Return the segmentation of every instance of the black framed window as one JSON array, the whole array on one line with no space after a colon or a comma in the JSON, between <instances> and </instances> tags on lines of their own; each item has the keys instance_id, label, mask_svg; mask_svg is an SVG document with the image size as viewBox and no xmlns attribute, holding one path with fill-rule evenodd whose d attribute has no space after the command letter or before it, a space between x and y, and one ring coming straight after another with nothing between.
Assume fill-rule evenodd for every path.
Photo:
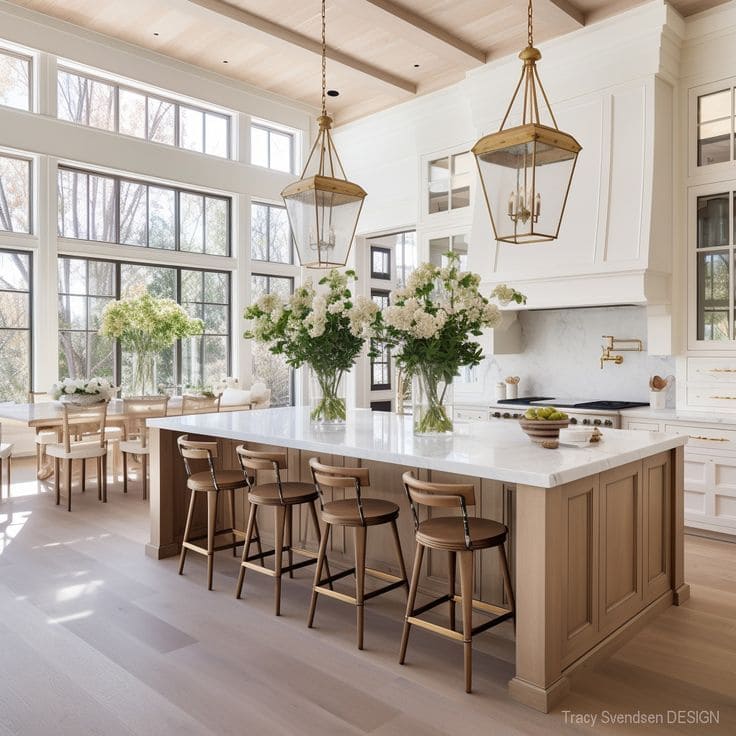
<instances>
[{"instance_id":1,"label":"black framed window","mask_svg":"<svg viewBox=\"0 0 736 736\"><path fill-rule=\"evenodd\" d=\"M209 255L228 256L231 251L231 210L232 202L230 198L174 187L165 186L127 178L66 167L58 167L58 233L60 237L107 242L141 247L202 253Z\"/></svg>"},{"instance_id":2,"label":"black framed window","mask_svg":"<svg viewBox=\"0 0 736 736\"><path fill-rule=\"evenodd\" d=\"M271 388L271 406L288 406L294 404L294 371L287 364L284 358L279 355L274 355L261 343L251 340L253 374L256 380L260 380ZM255 301L261 296L268 293L277 293L283 297L287 297L294 291L294 278L254 273L251 277L251 302Z\"/></svg>"},{"instance_id":3,"label":"black framed window","mask_svg":"<svg viewBox=\"0 0 736 736\"><path fill-rule=\"evenodd\" d=\"M31 233L31 161L25 158L5 154L0 156L0 231Z\"/></svg>"},{"instance_id":4,"label":"black framed window","mask_svg":"<svg viewBox=\"0 0 736 736\"><path fill-rule=\"evenodd\" d=\"M31 107L32 91L32 58L0 47L0 105L28 111Z\"/></svg>"},{"instance_id":5,"label":"black framed window","mask_svg":"<svg viewBox=\"0 0 736 736\"><path fill-rule=\"evenodd\" d=\"M288 173L293 173L295 156L295 138L294 133L254 121L251 125L251 164L260 166Z\"/></svg>"},{"instance_id":6,"label":"black framed window","mask_svg":"<svg viewBox=\"0 0 736 736\"><path fill-rule=\"evenodd\" d=\"M11 401L22 402L27 400L27 392L32 389L32 346L33 262L31 253L13 250L0 250L0 356L0 401Z\"/></svg>"},{"instance_id":7,"label":"black framed window","mask_svg":"<svg viewBox=\"0 0 736 736\"><path fill-rule=\"evenodd\" d=\"M372 245L370 248L371 272L371 278L385 280L390 280L391 276L391 249Z\"/></svg>"},{"instance_id":8,"label":"black framed window","mask_svg":"<svg viewBox=\"0 0 736 736\"><path fill-rule=\"evenodd\" d=\"M377 351L377 355L371 358L370 363L371 390L387 390L391 388L391 358L390 351L386 344L375 340L371 340L371 349ZM385 290L371 289L371 298L379 307L382 310L388 307L390 302L390 292Z\"/></svg>"},{"instance_id":9,"label":"black framed window","mask_svg":"<svg viewBox=\"0 0 736 736\"><path fill-rule=\"evenodd\" d=\"M254 202L251 208L251 259L260 261L290 264L294 264L293 241L285 206Z\"/></svg>"},{"instance_id":10,"label":"black framed window","mask_svg":"<svg viewBox=\"0 0 736 736\"><path fill-rule=\"evenodd\" d=\"M210 386L230 373L231 361L230 349L231 337L231 281L229 272L60 256L58 268L59 310L59 372L61 377L87 377L97 375L110 378L125 391L133 381L134 356L124 351L113 341L98 335L101 313L109 301L133 295L144 289L155 296L173 299L184 306L189 314L204 320L204 335L189 338L158 354L155 369L155 384L170 386L182 384L201 386Z\"/></svg>"},{"instance_id":11,"label":"black framed window","mask_svg":"<svg viewBox=\"0 0 736 736\"><path fill-rule=\"evenodd\" d=\"M113 81L84 74L65 68L59 68L57 78L57 116L63 120L198 152L222 158L230 158L230 138L231 116L219 112L141 90Z\"/></svg>"}]
</instances>

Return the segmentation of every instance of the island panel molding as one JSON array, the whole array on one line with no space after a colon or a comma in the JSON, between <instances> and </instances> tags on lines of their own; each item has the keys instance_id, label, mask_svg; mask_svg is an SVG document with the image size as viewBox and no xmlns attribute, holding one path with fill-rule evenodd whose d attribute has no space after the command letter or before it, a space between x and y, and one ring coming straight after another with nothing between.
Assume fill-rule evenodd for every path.
<instances>
[{"instance_id":1,"label":"island panel molding","mask_svg":"<svg viewBox=\"0 0 736 736\"><path fill-rule=\"evenodd\" d=\"M226 469L237 467L234 448L241 442L255 449L285 448L289 456L288 480L309 482L309 458L336 465L357 463L371 470L371 495L400 503L399 534L404 552L413 548L414 530L400 475L410 468L422 479L438 482L473 482L479 499L473 513L507 523L510 531L508 549L517 602L516 673L509 686L512 697L547 713L569 690L571 676L583 666L614 651L637 630L670 605L682 603L690 595L683 572L683 448L687 437L631 431L606 431L600 447L562 448L553 452L533 445L518 427L476 421L448 440L417 441L412 432L411 418L360 410L349 415L346 429L328 432L312 430L306 406L227 415L213 414L150 420L151 472L151 537L146 554L158 559L177 554L187 514L183 466L176 452L176 438L181 434L218 440L219 462ZM476 568L475 598L500 607L506 603L495 559L481 554ZM424 592L435 595L446 591L446 558L430 554L419 586ZM389 537L376 539L367 552L370 566L391 574L397 573ZM352 541L344 529L331 539L330 562L337 568L351 567ZM307 516L295 513L295 533L300 547L315 550L315 540L306 534ZM239 501L236 526L247 518L247 500ZM274 535L266 517L260 531L267 541ZM203 515L194 518L195 531L205 528ZM498 634L511 636L510 626L503 624Z\"/></svg>"}]
</instances>

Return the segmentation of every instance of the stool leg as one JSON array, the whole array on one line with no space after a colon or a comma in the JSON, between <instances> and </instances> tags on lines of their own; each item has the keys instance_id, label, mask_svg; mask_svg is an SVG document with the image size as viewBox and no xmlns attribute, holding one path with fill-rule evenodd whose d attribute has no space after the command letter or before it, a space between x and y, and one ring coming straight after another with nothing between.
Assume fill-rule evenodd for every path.
<instances>
[{"instance_id":1,"label":"stool leg","mask_svg":"<svg viewBox=\"0 0 736 736\"><path fill-rule=\"evenodd\" d=\"M235 533L236 519L235 492L234 490L228 491L229 497L229 505L230 511L231 527L233 530L232 536L233 546L233 556L237 558L237 537Z\"/></svg>"},{"instance_id":2,"label":"stool leg","mask_svg":"<svg viewBox=\"0 0 736 736\"><path fill-rule=\"evenodd\" d=\"M392 532L397 555L397 558L401 574L405 587L408 593L409 587L409 583L399 536L396 520L391 521Z\"/></svg>"},{"instance_id":3,"label":"stool leg","mask_svg":"<svg viewBox=\"0 0 736 736\"><path fill-rule=\"evenodd\" d=\"M452 631L456 631L456 606L454 598L456 587L456 551L448 551L448 578L449 582L448 589L448 593L450 597L449 606L449 626Z\"/></svg>"},{"instance_id":4,"label":"stool leg","mask_svg":"<svg viewBox=\"0 0 736 736\"><path fill-rule=\"evenodd\" d=\"M310 515L312 519L316 532L318 546L318 550L321 545L322 535L316 509L316 501L313 501L309 506ZM329 565L327 558L325 556L324 565L327 577L331 577ZM330 590L334 589L332 581L329 585Z\"/></svg>"},{"instance_id":5,"label":"stool leg","mask_svg":"<svg viewBox=\"0 0 736 736\"><path fill-rule=\"evenodd\" d=\"M123 452L122 464L123 468L123 491L126 495L128 491L128 467L127 458L128 452Z\"/></svg>"},{"instance_id":6,"label":"stool leg","mask_svg":"<svg viewBox=\"0 0 736 736\"><path fill-rule=\"evenodd\" d=\"M285 532L285 540L288 551L287 555L288 559L288 565L290 568L293 564L292 539L293 529L293 507L290 505L286 507ZM289 578L293 579L294 577L293 570L289 569Z\"/></svg>"},{"instance_id":7,"label":"stool leg","mask_svg":"<svg viewBox=\"0 0 736 736\"><path fill-rule=\"evenodd\" d=\"M60 505L60 461L58 457L54 457L54 481L56 501L56 505Z\"/></svg>"},{"instance_id":8,"label":"stool leg","mask_svg":"<svg viewBox=\"0 0 736 736\"><path fill-rule=\"evenodd\" d=\"M515 601L514 593L513 591L504 543L499 546L499 559L505 587L510 609L514 612L513 620L514 630L516 632Z\"/></svg>"},{"instance_id":9,"label":"stool leg","mask_svg":"<svg viewBox=\"0 0 736 736\"><path fill-rule=\"evenodd\" d=\"M10 500L11 496L11 491L12 479L11 475L12 463L12 456L9 456L7 460L7 499Z\"/></svg>"},{"instance_id":10,"label":"stool leg","mask_svg":"<svg viewBox=\"0 0 736 736\"><path fill-rule=\"evenodd\" d=\"M143 500L146 500L148 496L147 489L147 468L148 462L146 453L141 456L141 468L143 491ZM123 457L125 454L123 452Z\"/></svg>"},{"instance_id":11,"label":"stool leg","mask_svg":"<svg viewBox=\"0 0 736 736\"><path fill-rule=\"evenodd\" d=\"M471 693L472 687L472 612L473 590L473 551L464 551L459 553L459 565L462 606L463 635L464 657L465 687L467 693Z\"/></svg>"},{"instance_id":12,"label":"stool leg","mask_svg":"<svg viewBox=\"0 0 736 736\"><path fill-rule=\"evenodd\" d=\"M195 504L196 492L192 490L191 493L189 505L182 542L187 542L190 536L193 519ZM182 575L187 551L187 548L182 544L180 555L178 575Z\"/></svg>"},{"instance_id":13,"label":"stool leg","mask_svg":"<svg viewBox=\"0 0 736 736\"><path fill-rule=\"evenodd\" d=\"M207 570L208 590L213 590L213 585L214 546L217 516L217 511L218 491L207 491L208 518L207 519Z\"/></svg>"},{"instance_id":14,"label":"stool leg","mask_svg":"<svg viewBox=\"0 0 736 736\"><path fill-rule=\"evenodd\" d=\"M82 459L81 464L82 464L81 487L81 491L82 493L86 492L86 459Z\"/></svg>"},{"instance_id":15,"label":"stool leg","mask_svg":"<svg viewBox=\"0 0 736 736\"><path fill-rule=\"evenodd\" d=\"M326 551L331 530L331 525L326 523L324 532L321 536L320 544L314 580L308 615L308 628L312 627L315 613L318 594L316 590L322 578L322 571L326 561Z\"/></svg>"},{"instance_id":16,"label":"stool leg","mask_svg":"<svg viewBox=\"0 0 736 736\"><path fill-rule=\"evenodd\" d=\"M274 601L275 615L280 617L281 588L281 584L284 538L284 530L286 518L286 508L283 506L276 506L275 509L275 570Z\"/></svg>"},{"instance_id":17,"label":"stool leg","mask_svg":"<svg viewBox=\"0 0 736 736\"><path fill-rule=\"evenodd\" d=\"M399 663L404 664L410 631L411 625L408 620L413 613L418 587L424 553L424 546L417 542L416 547L409 593L408 597L400 649Z\"/></svg>"},{"instance_id":18,"label":"stool leg","mask_svg":"<svg viewBox=\"0 0 736 736\"><path fill-rule=\"evenodd\" d=\"M67 509L70 513L71 509L71 502L72 480L71 470L72 470L72 460L65 460L65 466L64 470L65 474L65 482L67 490Z\"/></svg>"},{"instance_id":19,"label":"stool leg","mask_svg":"<svg viewBox=\"0 0 736 736\"><path fill-rule=\"evenodd\" d=\"M263 555L262 542L261 544L260 532L256 518L254 521L254 537L256 542L258 553L260 556L260 563L262 567L265 567L265 558L261 555Z\"/></svg>"},{"instance_id":20,"label":"stool leg","mask_svg":"<svg viewBox=\"0 0 736 736\"><path fill-rule=\"evenodd\" d=\"M240 598L245 577L246 569L241 563L246 561L248 556L254 531L256 527L256 520L257 506L251 502L250 506L246 532L246 536L236 589L236 598ZM263 564L263 557L260 562ZM259 555L260 553L260 544L259 546Z\"/></svg>"},{"instance_id":21,"label":"stool leg","mask_svg":"<svg viewBox=\"0 0 736 736\"><path fill-rule=\"evenodd\" d=\"M365 570L366 546L366 526L359 526L354 528L355 564L356 592L357 634L357 645L359 650L363 650L364 626L364 604Z\"/></svg>"},{"instance_id":22,"label":"stool leg","mask_svg":"<svg viewBox=\"0 0 736 736\"><path fill-rule=\"evenodd\" d=\"M102 466L102 477L101 481L102 491L102 499L104 503L107 503L107 456L106 454L101 458Z\"/></svg>"},{"instance_id":23,"label":"stool leg","mask_svg":"<svg viewBox=\"0 0 736 736\"><path fill-rule=\"evenodd\" d=\"M96 458L96 473L98 496L98 501L102 501L102 461L100 457Z\"/></svg>"},{"instance_id":24,"label":"stool leg","mask_svg":"<svg viewBox=\"0 0 736 736\"><path fill-rule=\"evenodd\" d=\"M3 461L1 457L0 460L0 500L2 500L2 478L3 472L2 474L3 468Z\"/></svg>"}]
</instances>

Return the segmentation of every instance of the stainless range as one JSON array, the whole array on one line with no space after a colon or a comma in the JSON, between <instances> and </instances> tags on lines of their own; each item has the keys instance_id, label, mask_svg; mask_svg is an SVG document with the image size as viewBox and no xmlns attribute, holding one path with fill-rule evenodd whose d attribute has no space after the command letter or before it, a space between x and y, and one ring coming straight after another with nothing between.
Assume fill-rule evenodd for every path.
<instances>
[{"instance_id":1,"label":"stainless range","mask_svg":"<svg viewBox=\"0 0 736 736\"><path fill-rule=\"evenodd\" d=\"M604 401L578 400L562 398L530 396L514 399L500 400L491 405L490 419L511 419L518 420L529 407L553 406L563 410L569 415L571 425L579 424L615 428L620 428L620 410L649 405L645 402L621 401Z\"/></svg>"}]
</instances>

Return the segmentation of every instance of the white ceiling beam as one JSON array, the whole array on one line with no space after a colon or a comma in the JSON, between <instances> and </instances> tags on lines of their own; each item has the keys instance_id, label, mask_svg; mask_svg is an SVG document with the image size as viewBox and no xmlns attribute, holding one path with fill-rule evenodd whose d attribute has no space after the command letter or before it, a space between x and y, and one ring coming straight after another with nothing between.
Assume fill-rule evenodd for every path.
<instances>
[{"instance_id":1,"label":"white ceiling beam","mask_svg":"<svg viewBox=\"0 0 736 736\"><path fill-rule=\"evenodd\" d=\"M464 41L446 29L433 23L425 18L397 4L391 0L364 0L362 1L376 7L392 18L410 26L435 41L458 52L466 62L469 58L473 63L486 63L487 57L486 51Z\"/></svg>"},{"instance_id":2,"label":"white ceiling beam","mask_svg":"<svg viewBox=\"0 0 736 736\"><path fill-rule=\"evenodd\" d=\"M182 0L202 9L208 13L216 15L288 44L304 49L318 55L322 52L321 42L282 26L262 17L231 5L221 0ZM415 83L346 54L328 46L326 52L327 57L336 63L374 79L386 85L415 95L418 89Z\"/></svg>"}]
</instances>

